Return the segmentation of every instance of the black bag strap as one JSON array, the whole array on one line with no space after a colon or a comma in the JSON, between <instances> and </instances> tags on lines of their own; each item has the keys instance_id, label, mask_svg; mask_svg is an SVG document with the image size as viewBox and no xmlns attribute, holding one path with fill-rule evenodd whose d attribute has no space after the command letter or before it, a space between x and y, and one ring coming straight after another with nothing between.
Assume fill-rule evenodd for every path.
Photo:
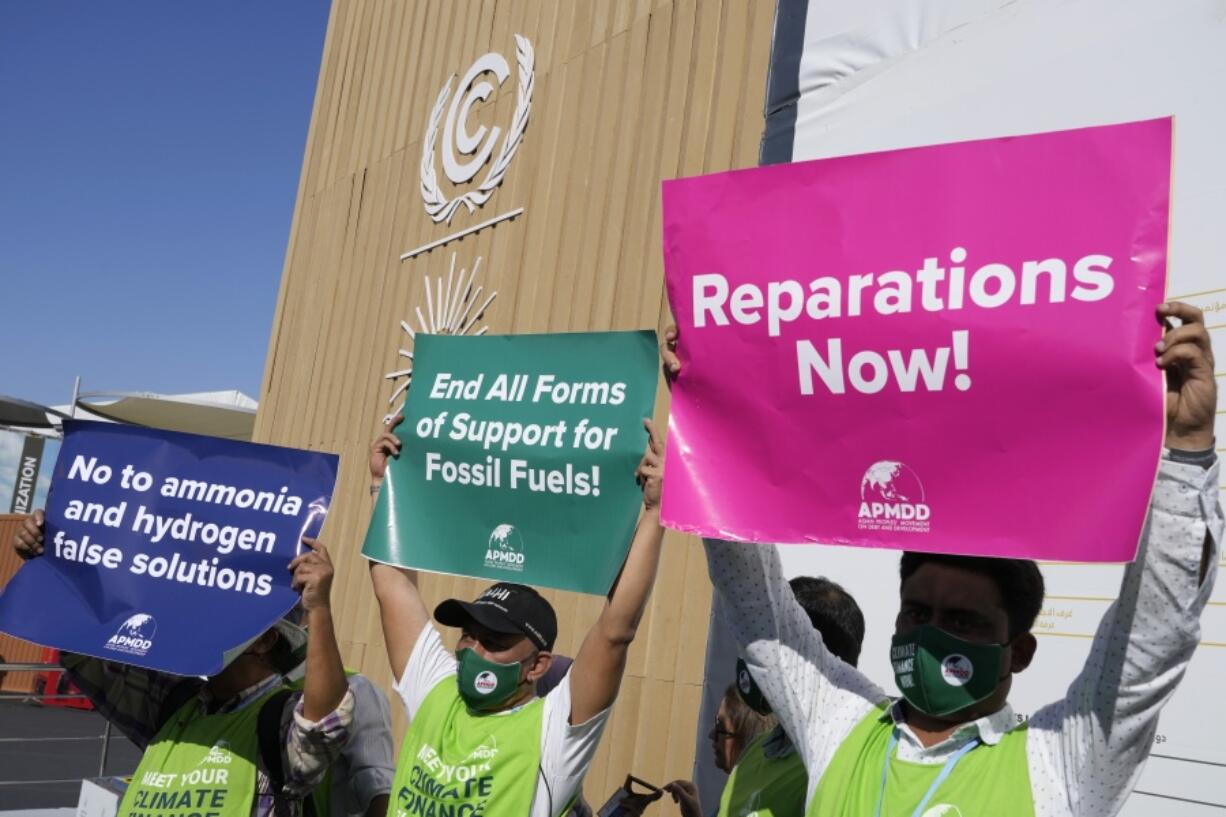
<instances>
[{"instance_id":1,"label":"black bag strap","mask_svg":"<svg viewBox=\"0 0 1226 817\"><path fill-rule=\"evenodd\" d=\"M285 776L282 762L283 748L281 726L285 705L296 691L286 688L271 695L261 706L257 722L257 732L259 751L265 770L269 776L274 802L273 814L277 817L291 817L290 799L284 793ZM313 798L309 795L303 799L303 810L305 817L316 817Z\"/></svg>"}]
</instances>

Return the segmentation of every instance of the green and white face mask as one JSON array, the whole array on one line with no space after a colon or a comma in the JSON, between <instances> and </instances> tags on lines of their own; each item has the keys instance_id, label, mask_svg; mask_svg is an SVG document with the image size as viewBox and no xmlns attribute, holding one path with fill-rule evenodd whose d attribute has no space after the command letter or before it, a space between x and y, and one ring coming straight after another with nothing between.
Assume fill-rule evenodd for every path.
<instances>
[{"instance_id":1,"label":"green and white face mask","mask_svg":"<svg viewBox=\"0 0 1226 817\"><path fill-rule=\"evenodd\" d=\"M514 695L519 686L522 663L500 664L483 658L470 648L465 648L458 653L457 682L460 696L471 709L482 711L495 709Z\"/></svg>"},{"instance_id":2,"label":"green and white face mask","mask_svg":"<svg viewBox=\"0 0 1226 817\"><path fill-rule=\"evenodd\" d=\"M891 659L897 685L906 701L921 712L938 717L948 715L986 699L994 692L999 684L1004 645L993 643L984 644L963 640L930 624L923 624L905 634L896 634L892 640Z\"/></svg>"}]
</instances>

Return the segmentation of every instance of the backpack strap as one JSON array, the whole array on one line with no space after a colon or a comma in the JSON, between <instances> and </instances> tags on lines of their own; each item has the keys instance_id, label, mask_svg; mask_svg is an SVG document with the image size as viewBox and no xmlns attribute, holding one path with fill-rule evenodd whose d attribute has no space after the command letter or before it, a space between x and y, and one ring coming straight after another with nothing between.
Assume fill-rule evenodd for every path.
<instances>
[{"instance_id":1,"label":"backpack strap","mask_svg":"<svg viewBox=\"0 0 1226 817\"><path fill-rule=\"evenodd\" d=\"M269 777L274 804L273 817L291 817L293 813L291 806L292 799L284 794L285 775L282 761L283 751L283 739L281 733L281 726L285 705L296 691L286 688L278 691L265 700L258 715L257 730L259 753L265 770ZM313 799L310 795L302 799L304 817L316 817Z\"/></svg>"}]
</instances>

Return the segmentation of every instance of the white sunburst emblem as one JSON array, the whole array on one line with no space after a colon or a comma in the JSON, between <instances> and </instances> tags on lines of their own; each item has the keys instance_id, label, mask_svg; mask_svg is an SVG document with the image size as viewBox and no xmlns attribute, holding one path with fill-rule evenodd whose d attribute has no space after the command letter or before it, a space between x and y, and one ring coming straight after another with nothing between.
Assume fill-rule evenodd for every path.
<instances>
[{"instance_id":1,"label":"white sunburst emblem","mask_svg":"<svg viewBox=\"0 0 1226 817\"><path fill-rule=\"evenodd\" d=\"M401 320L400 325L412 345L418 333L453 335L485 335L489 326L477 326L498 294L495 290L484 296L484 286L475 284L482 257L476 259L470 270L462 269L456 275L456 254L453 252L447 276L437 275L432 282L430 275L423 275L426 299L424 314L420 304L414 309L419 327L415 330L409 321ZM408 367L385 374L384 379L395 382L400 380L388 401L389 406L395 406L382 420L385 424L405 407L403 400L396 406L411 384L413 354L412 349L400 348L397 357L408 362Z\"/></svg>"}]
</instances>

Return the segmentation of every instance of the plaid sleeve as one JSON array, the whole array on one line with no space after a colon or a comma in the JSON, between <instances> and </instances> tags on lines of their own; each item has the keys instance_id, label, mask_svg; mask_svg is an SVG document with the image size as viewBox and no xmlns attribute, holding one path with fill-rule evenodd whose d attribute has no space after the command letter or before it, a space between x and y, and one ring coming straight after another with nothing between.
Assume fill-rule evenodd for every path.
<instances>
[{"instance_id":1,"label":"plaid sleeve","mask_svg":"<svg viewBox=\"0 0 1226 817\"><path fill-rule=\"evenodd\" d=\"M303 715L303 700L300 692L287 702L287 710L292 704L292 715L287 725L284 747L285 793L291 797L303 797L313 790L323 778L328 768L348 742L353 722L354 695L348 688L336 709L315 723L310 721Z\"/></svg>"},{"instance_id":2,"label":"plaid sleeve","mask_svg":"<svg viewBox=\"0 0 1226 817\"><path fill-rule=\"evenodd\" d=\"M70 679L90 700L101 715L140 748L144 749L156 734L170 714L194 695L201 685L200 680L159 673L143 668L62 652L60 662Z\"/></svg>"}]
</instances>

